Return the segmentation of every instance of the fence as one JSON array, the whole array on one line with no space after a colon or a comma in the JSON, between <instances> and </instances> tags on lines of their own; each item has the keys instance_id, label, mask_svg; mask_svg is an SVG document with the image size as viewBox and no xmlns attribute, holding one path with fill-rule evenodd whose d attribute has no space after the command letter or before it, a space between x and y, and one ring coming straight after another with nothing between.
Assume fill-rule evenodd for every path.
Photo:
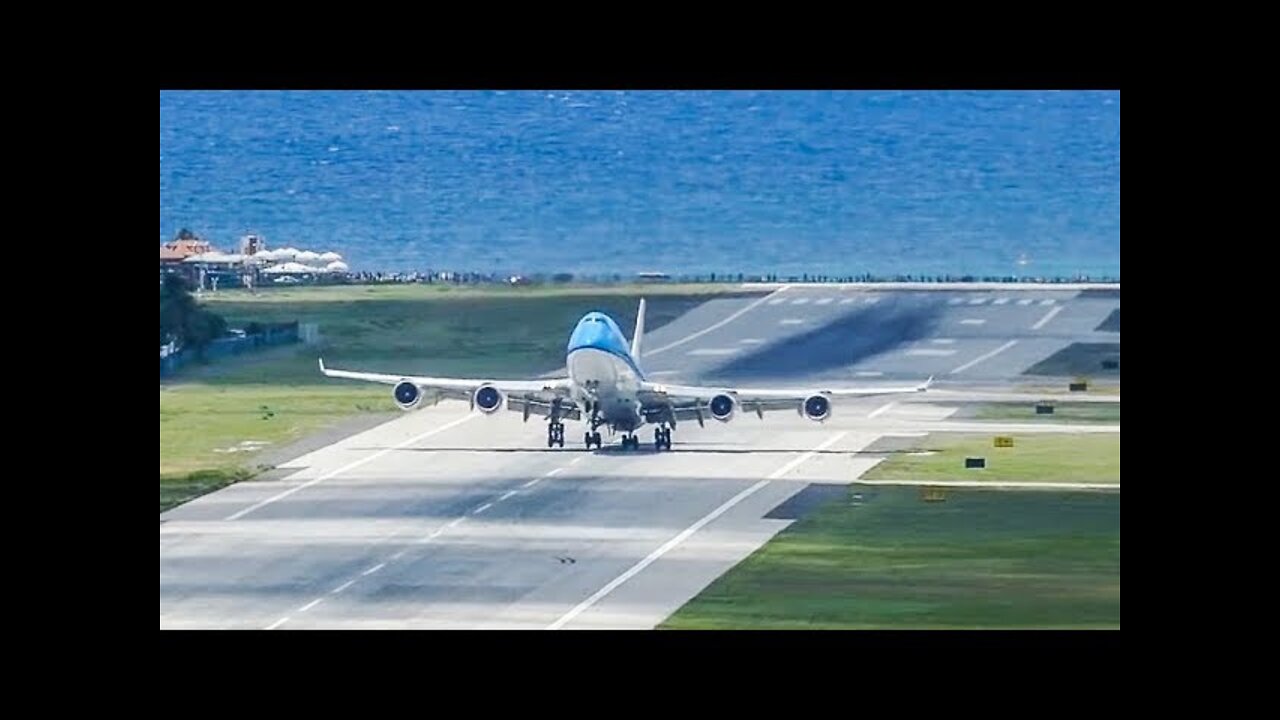
<instances>
[{"instance_id":1,"label":"fence","mask_svg":"<svg viewBox=\"0 0 1280 720\"><path fill-rule=\"evenodd\" d=\"M213 341L204 349L204 358L208 360L251 352L261 348L299 342L299 330L297 322L263 327L261 332L245 336L221 338ZM188 349L173 349L172 345L162 349L160 363L160 376L164 377L172 374L196 357L196 352Z\"/></svg>"}]
</instances>

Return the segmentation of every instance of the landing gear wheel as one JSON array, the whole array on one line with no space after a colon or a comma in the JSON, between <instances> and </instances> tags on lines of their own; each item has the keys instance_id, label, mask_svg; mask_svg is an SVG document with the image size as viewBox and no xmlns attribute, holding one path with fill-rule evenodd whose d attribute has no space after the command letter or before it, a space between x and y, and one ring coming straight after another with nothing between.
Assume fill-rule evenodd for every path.
<instances>
[{"instance_id":1,"label":"landing gear wheel","mask_svg":"<svg viewBox=\"0 0 1280 720\"><path fill-rule=\"evenodd\" d=\"M548 439L547 443L549 448L557 445L564 447L564 423L554 422L548 425Z\"/></svg>"},{"instance_id":2,"label":"landing gear wheel","mask_svg":"<svg viewBox=\"0 0 1280 720\"><path fill-rule=\"evenodd\" d=\"M671 450L671 429L667 428L655 428L655 449L660 451L665 448L667 450Z\"/></svg>"}]
</instances>

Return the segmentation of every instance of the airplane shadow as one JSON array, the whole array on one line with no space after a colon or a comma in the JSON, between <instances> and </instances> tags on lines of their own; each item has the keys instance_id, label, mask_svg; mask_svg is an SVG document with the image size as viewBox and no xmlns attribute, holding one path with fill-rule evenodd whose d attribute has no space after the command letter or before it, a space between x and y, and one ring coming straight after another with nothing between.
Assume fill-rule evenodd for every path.
<instances>
[{"instance_id":1,"label":"airplane shadow","mask_svg":"<svg viewBox=\"0 0 1280 720\"><path fill-rule=\"evenodd\" d=\"M399 448L403 452L444 452L490 454L569 453L591 453L596 455L615 456L624 456L674 454L782 454L811 453L815 455L887 455L911 452L916 450L856 450L852 451L834 450L810 450L802 448L753 448L683 447L678 443L673 443L673 450L656 451L650 446L642 446L637 450L625 450L618 446L610 446L599 449L571 448L504 448L482 447L435 447ZM388 448L367 447L358 449L368 451L388 450Z\"/></svg>"}]
</instances>

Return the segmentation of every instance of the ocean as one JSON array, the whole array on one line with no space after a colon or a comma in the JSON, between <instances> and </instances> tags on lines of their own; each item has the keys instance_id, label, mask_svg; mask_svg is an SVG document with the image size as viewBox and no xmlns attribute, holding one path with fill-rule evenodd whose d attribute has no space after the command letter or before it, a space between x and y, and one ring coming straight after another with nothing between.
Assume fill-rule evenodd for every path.
<instances>
[{"instance_id":1,"label":"ocean","mask_svg":"<svg viewBox=\"0 0 1280 720\"><path fill-rule=\"evenodd\" d=\"M227 250L248 232L262 235L269 246L340 252L353 270L390 271L461 270L502 273L631 274L637 272L809 275L983 275L1120 277L1120 92L924 91L546 91L199 91L160 92L160 239L163 244L185 227Z\"/></svg>"}]
</instances>

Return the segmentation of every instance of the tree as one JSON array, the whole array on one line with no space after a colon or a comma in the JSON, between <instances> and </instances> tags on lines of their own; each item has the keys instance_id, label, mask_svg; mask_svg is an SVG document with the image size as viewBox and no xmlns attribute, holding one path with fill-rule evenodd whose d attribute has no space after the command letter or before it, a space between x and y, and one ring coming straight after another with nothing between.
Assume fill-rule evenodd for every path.
<instances>
[{"instance_id":1,"label":"tree","mask_svg":"<svg viewBox=\"0 0 1280 720\"><path fill-rule=\"evenodd\" d=\"M224 334L226 330L226 321L220 316L200 307L192 295L189 282L181 275L171 274L165 277L164 285L160 288L160 333L162 341L167 337L175 339L184 347L194 350L198 358L203 359L204 350L211 342Z\"/></svg>"}]
</instances>

